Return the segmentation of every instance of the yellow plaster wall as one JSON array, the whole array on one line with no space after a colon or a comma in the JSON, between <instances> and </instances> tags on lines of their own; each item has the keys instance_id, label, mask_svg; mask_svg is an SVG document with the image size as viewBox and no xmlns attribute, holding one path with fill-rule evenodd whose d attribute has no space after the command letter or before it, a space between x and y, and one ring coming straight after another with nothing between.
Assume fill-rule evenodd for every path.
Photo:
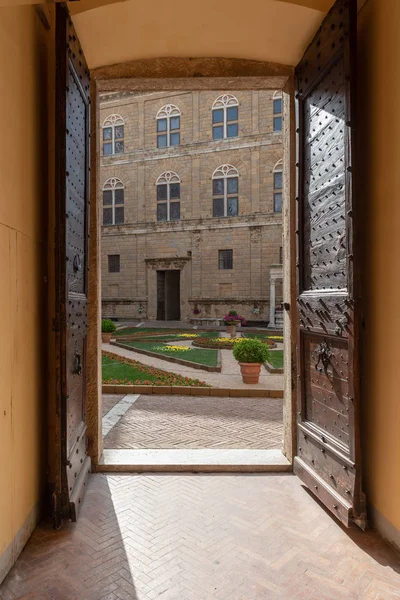
<instances>
[{"instance_id":1,"label":"yellow plaster wall","mask_svg":"<svg viewBox=\"0 0 400 600\"><path fill-rule=\"evenodd\" d=\"M363 278L363 292L365 303L365 324L362 348L364 357L362 376L363 417L364 429L363 442L365 462L365 480L368 499L374 509L392 526L400 531L400 154L400 38L398 30L400 19L400 4L398 0L368 0L359 15L359 100L358 104L359 162L363 178L360 188L360 208L364 217Z\"/></svg>"},{"instance_id":2,"label":"yellow plaster wall","mask_svg":"<svg viewBox=\"0 0 400 600\"><path fill-rule=\"evenodd\" d=\"M0 308L1 328L0 351L0 464L1 483L0 504L0 558L15 553L12 543L15 536L24 539L24 529L29 530L35 518L43 489L44 417L44 401L46 386L44 339L46 332L45 311L46 307L45 296L47 213L47 141L46 78L49 36L37 15L34 7L0 8L0 113L2 117L2 142L0 146L0 176L1 184L0 207Z\"/></svg>"}]
</instances>

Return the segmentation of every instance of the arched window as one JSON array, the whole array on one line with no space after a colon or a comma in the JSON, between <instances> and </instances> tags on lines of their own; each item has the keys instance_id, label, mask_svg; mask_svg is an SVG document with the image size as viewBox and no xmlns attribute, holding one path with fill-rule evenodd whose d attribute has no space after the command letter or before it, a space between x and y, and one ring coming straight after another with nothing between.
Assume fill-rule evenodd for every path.
<instances>
[{"instance_id":1,"label":"arched window","mask_svg":"<svg viewBox=\"0 0 400 600\"><path fill-rule=\"evenodd\" d=\"M124 121L120 115L115 114L107 117L103 123L103 155L105 156L124 153Z\"/></svg>"},{"instance_id":2,"label":"arched window","mask_svg":"<svg viewBox=\"0 0 400 600\"><path fill-rule=\"evenodd\" d=\"M168 171L161 174L158 178L156 183L157 191L157 221L176 221L180 220L180 178L174 171Z\"/></svg>"},{"instance_id":3,"label":"arched window","mask_svg":"<svg viewBox=\"0 0 400 600\"><path fill-rule=\"evenodd\" d=\"M124 186L121 180L117 178L108 178L103 185L103 225L118 225L124 223Z\"/></svg>"},{"instance_id":4,"label":"arched window","mask_svg":"<svg viewBox=\"0 0 400 600\"><path fill-rule=\"evenodd\" d=\"M282 199L283 177L283 162L281 159L275 166L273 172L273 188L274 212L281 213L282 211Z\"/></svg>"},{"instance_id":5,"label":"arched window","mask_svg":"<svg viewBox=\"0 0 400 600\"><path fill-rule=\"evenodd\" d=\"M230 94L225 94L218 97L213 104L212 111L213 140L219 140L238 136L238 108L239 104L237 98Z\"/></svg>"},{"instance_id":6,"label":"arched window","mask_svg":"<svg viewBox=\"0 0 400 600\"><path fill-rule=\"evenodd\" d=\"M281 132L282 130L282 91L276 91L273 97L273 132Z\"/></svg>"},{"instance_id":7,"label":"arched window","mask_svg":"<svg viewBox=\"0 0 400 600\"><path fill-rule=\"evenodd\" d=\"M171 104L163 106L158 112L156 118L157 122L157 147L162 148L179 145L180 143L180 110L174 105Z\"/></svg>"},{"instance_id":8,"label":"arched window","mask_svg":"<svg viewBox=\"0 0 400 600\"><path fill-rule=\"evenodd\" d=\"M234 216L238 215L238 180L239 174L236 168L230 164L226 164L219 167L213 172L213 217L219 217Z\"/></svg>"}]
</instances>

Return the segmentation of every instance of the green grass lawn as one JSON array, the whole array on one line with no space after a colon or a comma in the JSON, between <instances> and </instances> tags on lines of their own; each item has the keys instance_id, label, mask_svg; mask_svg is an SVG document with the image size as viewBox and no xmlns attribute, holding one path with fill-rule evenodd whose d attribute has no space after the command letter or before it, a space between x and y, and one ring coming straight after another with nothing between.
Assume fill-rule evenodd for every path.
<instances>
[{"instance_id":1,"label":"green grass lawn","mask_svg":"<svg viewBox=\"0 0 400 600\"><path fill-rule=\"evenodd\" d=\"M164 385L187 386L198 386L202 387L206 385L204 382L197 379L183 377L177 374L167 372L144 365L135 361L107 353L102 353L102 379L104 384L109 383L116 384L116 383L144 385Z\"/></svg>"},{"instance_id":2,"label":"green grass lawn","mask_svg":"<svg viewBox=\"0 0 400 600\"><path fill-rule=\"evenodd\" d=\"M161 337L165 337L173 341L176 339L186 339L184 338L179 338L179 334L176 333L176 330L170 330L166 328L142 328L132 327L130 328L122 329L115 332L116 337L134 334L138 335L143 334L143 337L146 337L146 333L157 334ZM195 330L183 330L179 333L189 333L198 335L200 337L218 337L219 332L210 331L204 332L199 332ZM153 334L151 337L154 338Z\"/></svg>"},{"instance_id":3,"label":"green grass lawn","mask_svg":"<svg viewBox=\"0 0 400 600\"><path fill-rule=\"evenodd\" d=\"M153 328L131 327L130 328L120 329L115 332L115 335L118 336L134 334L139 333L144 333L148 332L153 333L159 332L160 333L168 334L168 329Z\"/></svg>"},{"instance_id":4,"label":"green grass lawn","mask_svg":"<svg viewBox=\"0 0 400 600\"><path fill-rule=\"evenodd\" d=\"M268 334L264 333L248 333L244 331L242 331L243 335L247 338L255 339L259 339L264 340L269 338L270 337Z\"/></svg>"},{"instance_id":5,"label":"green grass lawn","mask_svg":"<svg viewBox=\"0 0 400 600\"><path fill-rule=\"evenodd\" d=\"M138 342L130 341L123 344L134 348L141 349L156 353L161 358L166 358L173 357L200 364L213 367L217 366L217 350L201 349L193 348L189 351L160 351L156 349L163 345L160 341L154 342Z\"/></svg>"},{"instance_id":6,"label":"green grass lawn","mask_svg":"<svg viewBox=\"0 0 400 600\"><path fill-rule=\"evenodd\" d=\"M270 350L268 357L268 362L275 368L279 369L283 369L283 350Z\"/></svg>"}]
</instances>

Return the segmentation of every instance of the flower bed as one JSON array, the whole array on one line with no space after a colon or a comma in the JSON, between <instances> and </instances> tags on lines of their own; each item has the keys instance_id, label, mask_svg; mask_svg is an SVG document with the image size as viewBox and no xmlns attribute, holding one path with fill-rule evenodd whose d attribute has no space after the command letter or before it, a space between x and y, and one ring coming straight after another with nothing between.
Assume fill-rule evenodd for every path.
<instances>
[{"instance_id":1,"label":"flower bed","mask_svg":"<svg viewBox=\"0 0 400 600\"><path fill-rule=\"evenodd\" d=\"M228 337L208 338L199 337L192 342L192 345L196 347L212 349L231 349L246 338L232 338ZM267 344L271 348L276 347L275 341L267 339L260 339L261 342Z\"/></svg>"},{"instance_id":2,"label":"flower bed","mask_svg":"<svg viewBox=\"0 0 400 600\"><path fill-rule=\"evenodd\" d=\"M162 385L175 386L198 387L211 387L203 381L196 379L182 376L144 365L136 361L104 351L102 354L102 367L103 375L102 380L104 384L114 385L118 384L133 385Z\"/></svg>"}]
</instances>

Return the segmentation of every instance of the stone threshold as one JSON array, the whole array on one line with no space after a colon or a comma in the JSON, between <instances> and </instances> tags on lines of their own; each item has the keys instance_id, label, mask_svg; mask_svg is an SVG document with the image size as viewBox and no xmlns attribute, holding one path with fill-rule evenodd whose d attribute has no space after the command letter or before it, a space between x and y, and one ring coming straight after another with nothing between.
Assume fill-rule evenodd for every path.
<instances>
[{"instance_id":1,"label":"stone threshold","mask_svg":"<svg viewBox=\"0 0 400 600\"><path fill-rule=\"evenodd\" d=\"M100 462L95 468L95 472L193 472L197 473L206 472L216 473L231 472L251 473L260 472L292 472L292 466L279 449L258 450L254 449L207 449L105 449Z\"/></svg>"},{"instance_id":2,"label":"stone threshold","mask_svg":"<svg viewBox=\"0 0 400 600\"><path fill-rule=\"evenodd\" d=\"M283 390L232 388L202 387L178 386L161 386L139 385L114 385L102 384L102 394L113 394L124 395L128 394L155 395L173 395L229 397L238 397L242 398L247 397L258 397L283 398Z\"/></svg>"}]
</instances>

